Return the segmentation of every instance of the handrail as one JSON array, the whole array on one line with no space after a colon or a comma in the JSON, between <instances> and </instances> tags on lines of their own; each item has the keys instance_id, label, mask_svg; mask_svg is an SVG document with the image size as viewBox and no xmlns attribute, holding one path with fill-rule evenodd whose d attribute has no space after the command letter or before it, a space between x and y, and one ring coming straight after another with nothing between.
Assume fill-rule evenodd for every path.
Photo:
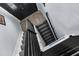
<instances>
[{"instance_id":1,"label":"handrail","mask_svg":"<svg viewBox=\"0 0 79 59\"><path fill-rule=\"evenodd\" d=\"M53 34L55 38L56 41L58 39L54 29L51 23L47 12L46 13L47 19L46 19L48 23Z\"/></svg>"},{"instance_id":2,"label":"handrail","mask_svg":"<svg viewBox=\"0 0 79 59\"><path fill-rule=\"evenodd\" d=\"M37 39L35 31L33 25L29 20L28 22L29 26L27 30L24 35L25 36L24 40L25 38L25 43L24 52L24 56L40 56L41 53L40 50ZM30 27L31 27L31 28L30 29Z\"/></svg>"}]
</instances>

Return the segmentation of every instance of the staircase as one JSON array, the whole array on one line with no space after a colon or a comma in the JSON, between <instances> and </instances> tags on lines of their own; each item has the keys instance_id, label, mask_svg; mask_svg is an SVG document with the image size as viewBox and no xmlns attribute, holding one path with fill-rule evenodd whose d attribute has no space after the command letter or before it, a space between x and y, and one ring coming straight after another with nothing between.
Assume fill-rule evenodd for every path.
<instances>
[{"instance_id":1,"label":"staircase","mask_svg":"<svg viewBox=\"0 0 79 59\"><path fill-rule=\"evenodd\" d=\"M42 37L45 42L46 46L47 45L55 41L56 40L51 30L47 21L45 20L43 23L37 26L36 26L38 31Z\"/></svg>"},{"instance_id":2,"label":"staircase","mask_svg":"<svg viewBox=\"0 0 79 59\"><path fill-rule=\"evenodd\" d=\"M40 11L38 11L30 16L28 18L24 19L24 21L21 22L22 28L24 32L23 38L24 40L22 42L23 45L21 46L21 49L23 53L20 52L20 54L21 56L24 55L24 56L42 56L43 55L43 52L40 50L39 44L37 39L36 34L39 34L35 32L34 26L36 26L37 29L41 36L42 37L46 45L49 45L51 43L57 40L55 33L51 25L51 27L47 20L45 19L45 17L43 17L42 13ZM24 46L23 46L24 45ZM24 47L24 48L23 48Z\"/></svg>"}]
</instances>

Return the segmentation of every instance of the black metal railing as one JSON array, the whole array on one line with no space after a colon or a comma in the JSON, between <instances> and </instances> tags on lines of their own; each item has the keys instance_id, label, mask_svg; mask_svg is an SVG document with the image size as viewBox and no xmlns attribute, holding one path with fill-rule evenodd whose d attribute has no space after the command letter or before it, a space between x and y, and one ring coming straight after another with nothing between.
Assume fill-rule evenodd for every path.
<instances>
[{"instance_id":1,"label":"black metal railing","mask_svg":"<svg viewBox=\"0 0 79 59\"><path fill-rule=\"evenodd\" d=\"M26 32L24 32L23 36L24 36L23 40L24 38L24 56L40 56L41 54L39 46L36 35L33 25L29 20L27 20L28 22L28 28Z\"/></svg>"}]
</instances>

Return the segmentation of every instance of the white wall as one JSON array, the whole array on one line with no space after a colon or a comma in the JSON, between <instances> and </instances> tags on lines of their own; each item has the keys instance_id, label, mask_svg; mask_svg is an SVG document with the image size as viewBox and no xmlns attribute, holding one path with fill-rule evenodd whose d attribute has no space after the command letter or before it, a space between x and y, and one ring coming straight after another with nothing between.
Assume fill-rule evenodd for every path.
<instances>
[{"instance_id":1,"label":"white wall","mask_svg":"<svg viewBox=\"0 0 79 59\"><path fill-rule=\"evenodd\" d=\"M79 34L79 4L75 3L77 4L73 3L75 4L67 4L69 3L64 4L63 2L63 4L59 3L55 4L57 3L46 3L46 8L49 14L50 18L51 17L50 21L51 19L52 24L54 27L58 35L58 37L62 37L63 35L74 34Z\"/></svg>"},{"instance_id":2,"label":"white wall","mask_svg":"<svg viewBox=\"0 0 79 59\"><path fill-rule=\"evenodd\" d=\"M2 8L0 6L0 14L4 16L5 18L6 26L0 24L0 55L12 55L15 48L16 43L19 36L22 31L20 25L20 21L9 13Z\"/></svg>"}]
</instances>

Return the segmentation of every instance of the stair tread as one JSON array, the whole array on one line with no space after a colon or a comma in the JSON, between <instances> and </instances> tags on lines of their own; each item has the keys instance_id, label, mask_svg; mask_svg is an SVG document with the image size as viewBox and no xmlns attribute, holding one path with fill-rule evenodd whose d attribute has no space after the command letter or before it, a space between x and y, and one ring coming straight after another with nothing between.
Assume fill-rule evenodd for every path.
<instances>
[{"instance_id":1,"label":"stair tread","mask_svg":"<svg viewBox=\"0 0 79 59\"><path fill-rule=\"evenodd\" d=\"M50 36L43 39L47 40L51 38L54 38L54 36Z\"/></svg>"},{"instance_id":2,"label":"stair tread","mask_svg":"<svg viewBox=\"0 0 79 59\"><path fill-rule=\"evenodd\" d=\"M44 38L52 35L52 33L49 33L45 35L42 35Z\"/></svg>"},{"instance_id":3,"label":"stair tread","mask_svg":"<svg viewBox=\"0 0 79 59\"><path fill-rule=\"evenodd\" d=\"M44 25L39 26L41 27L37 26L39 30L40 29L41 29L48 26L48 24L44 24Z\"/></svg>"},{"instance_id":4,"label":"stair tread","mask_svg":"<svg viewBox=\"0 0 79 59\"><path fill-rule=\"evenodd\" d=\"M45 42L48 44L49 44L55 41L55 39L50 40L49 38L49 40Z\"/></svg>"},{"instance_id":5,"label":"stair tread","mask_svg":"<svg viewBox=\"0 0 79 59\"><path fill-rule=\"evenodd\" d=\"M46 31L50 29L51 28L48 27L44 28L41 30L39 31L41 32Z\"/></svg>"},{"instance_id":6,"label":"stair tread","mask_svg":"<svg viewBox=\"0 0 79 59\"><path fill-rule=\"evenodd\" d=\"M47 21L44 21L42 24L38 25L38 27L42 26L43 24L47 24Z\"/></svg>"},{"instance_id":7,"label":"stair tread","mask_svg":"<svg viewBox=\"0 0 79 59\"><path fill-rule=\"evenodd\" d=\"M52 31L48 30L46 31L45 31L42 33L41 31L42 35L44 35Z\"/></svg>"},{"instance_id":8,"label":"stair tread","mask_svg":"<svg viewBox=\"0 0 79 59\"><path fill-rule=\"evenodd\" d=\"M44 34L46 32L50 33L52 31L48 29L49 30L42 31L44 32L39 31L39 32Z\"/></svg>"},{"instance_id":9,"label":"stair tread","mask_svg":"<svg viewBox=\"0 0 79 59\"><path fill-rule=\"evenodd\" d=\"M49 28L48 24L47 26L41 27L43 28L37 28L40 30L47 28Z\"/></svg>"}]
</instances>

